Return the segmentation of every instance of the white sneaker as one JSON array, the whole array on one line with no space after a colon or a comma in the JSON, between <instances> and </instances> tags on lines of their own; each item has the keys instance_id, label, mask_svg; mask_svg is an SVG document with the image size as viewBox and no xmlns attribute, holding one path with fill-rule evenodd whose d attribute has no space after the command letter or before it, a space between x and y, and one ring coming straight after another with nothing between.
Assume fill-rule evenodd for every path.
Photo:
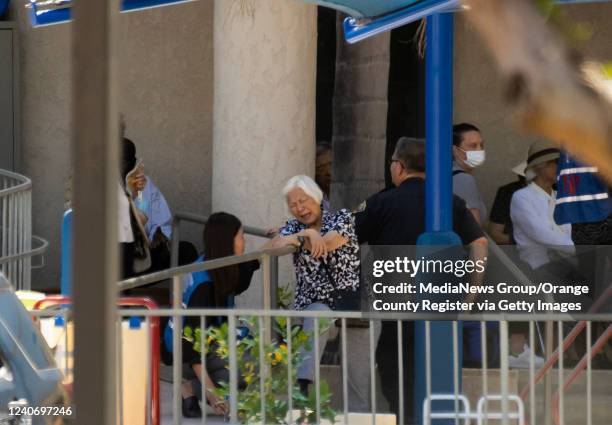
<instances>
[{"instance_id":1,"label":"white sneaker","mask_svg":"<svg viewBox=\"0 0 612 425\"><path fill-rule=\"evenodd\" d=\"M516 369L530 369L530 364L531 350L526 343L521 353L516 356L511 354L508 356L508 360L509 368ZM536 355L534 357L534 366L536 370L543 366L545 360L541 357Z\"/></svg>"},{"instance_id":2,"label":"white sneaker","mask_svg":"<svg viewBox=\"0 0 612 425\"><path fill-rule=\"evenodd\" d=\"M0 368L0 379L9 381L13 381L13 376L11 372L7 367L3 366L1 367Z\"/></svg>"}]
</instances>

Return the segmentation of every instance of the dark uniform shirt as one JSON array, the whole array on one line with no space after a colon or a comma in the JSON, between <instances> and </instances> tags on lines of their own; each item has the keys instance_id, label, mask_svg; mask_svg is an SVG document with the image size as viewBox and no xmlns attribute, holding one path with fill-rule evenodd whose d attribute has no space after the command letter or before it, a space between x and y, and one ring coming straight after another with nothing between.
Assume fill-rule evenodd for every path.
<instances>
[{"instance_id":1,"label":"dark uniform shirt","mask_svg":"<svg viewBox=\"0 0 612 425\"><path fill-rule=\"evenodd\" d=\"M496 223L504 225L504 233L510 235L512 242L514 243L512 236L512 222L510 216L510 206L512 197L515 192L526 186L526 182L524 180L520 180L505 185L498 188L490 215L490 221Z\"/></svg>"},{"instance_id":2,"label":"dark uniform shirt","mask_svg":"<svg viewBox=\"0 0 612 425\"><path fill-rule=\"evenodd\" d=\"M355 217L356 231L359 242L374 245L416 245L418 237L425 232L425 181L420 178L408 178L397 187L380 192L367 200ZM376 351L376 361L381 382L385 382L382 391L389 404L391 411L397 414L399 410L399 399L397 339L397 321L383 321L379 340ZM405 424L414 424L414 399L410 396L414 383L413 353L414 337L414 327L412 322L402 321L402 330L404 345L403 353L404 365L403 371ZM460 196L453 196L453 229L460 237L465 246L485 235Z\"/></svg>"},{"instance_id":3,"label":"dark uniform shirt","mask_svg":"<svg viewBox=\"0 0 612 425\"><path fill-rule=\"evenodd\" d=\"M372 245L416 245L418 237L425 232L425 181L420 178L408 178L397 187L378 193L367 200L365 205L356 215L356 232L360 243L368 243ZM480 227L466 206L465 201L454 195L453 200L453 229L461 239L465 246L484 235Z\"/></svg>"}]
</instances>

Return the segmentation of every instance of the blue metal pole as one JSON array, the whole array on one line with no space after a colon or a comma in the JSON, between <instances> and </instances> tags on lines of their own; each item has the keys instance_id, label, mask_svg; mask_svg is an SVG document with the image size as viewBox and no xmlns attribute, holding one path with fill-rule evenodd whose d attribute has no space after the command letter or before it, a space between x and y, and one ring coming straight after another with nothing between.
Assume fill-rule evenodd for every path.
<instances>
[{"instance_id":1,"label":"blue metal pole","mask_svg":"<svg viewBox=\"0 0 612 425\"><path fill-rule=\"evenodd\" d=\"M73 210L71 209L64 213L61 226L61 274L60 278L61 284L61 295L71 296L72 280L72 237L71 233L72 229L72 218Z\"/></svg>"},{"instance_id":2,"label":"blue metal pole","mask_svg":"<svg viewBox=\"0 0 612 425\"><path fill-rule=\"evenodd\" d=\"M452 153L453 89L453 14L438 14L427 17L426 34L427 49L426 54L426 173L426 233L452 232Z\"/></svg>"},{"instance_id":3,"label":"blue metal pole","mask_svg":"<svg viewBox=\"0 0 612 425\"><path fill-rule=\"evenodd\" d=\"M427 18L426 29L426 208L426 232L420 236L418 242L420 253L426 256L432 254L435 250L427 247L461 245L460 239L452 230L452 150L453 92L453 15L449 13L432 15ZM454 384L452 322L432 322L430 329L431 335L431 351L430 355L431 373L431 394L454 394ZM422 409L427 390L425 352L425 322L415 322L415 384L414 388L416 423L423 424ZM432 411L443 409L447 411L455 408L453 403L440 403L432 405ZM454 421L437 421L436 423L450 424ZM461 338L457 349L461 352Z\"/></svg>"}]
</instances>

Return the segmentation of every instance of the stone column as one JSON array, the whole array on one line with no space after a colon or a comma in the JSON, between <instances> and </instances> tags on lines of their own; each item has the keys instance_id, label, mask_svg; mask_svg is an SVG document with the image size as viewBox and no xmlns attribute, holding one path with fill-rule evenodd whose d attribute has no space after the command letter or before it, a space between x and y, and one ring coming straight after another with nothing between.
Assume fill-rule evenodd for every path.
<instances>
[{"instance_id":1,"label":"stone column","mask_svg":"<svg viewBox=\"0 0 612 425\"><path fill-rule=\"evenodd\" d=\"M384 33L352 45L346 43L342 26L344 15L338 13L337 30L337 41L332 150L333 148L333 166L331 190L331 204L333 209L357 207L361 202L384 187L388 96L388 82L390 58L390 32Z\"/></svg>"},{"instance_id":2,"label":"stone column","mask_svg":"<svg viewBox=\"0 0 612 425\"><path fill-rule=\"evenodd\" d=\"M296 1L282 0L216 0L214 15L214 81L212 210L229 212L239 217L244 224L266 228L281 225L287 217L281 190L287 179L296 174L306 174L314 177L315 141L316 47L316 7ZM255 306L262 298L260 282L254 281L249 291L237 301L239 305ZM280 284L293 280L292 271L286 258L280 274ZM251 239L246 250L251 250L264 241Z\"/></svg>"}]
</instances>

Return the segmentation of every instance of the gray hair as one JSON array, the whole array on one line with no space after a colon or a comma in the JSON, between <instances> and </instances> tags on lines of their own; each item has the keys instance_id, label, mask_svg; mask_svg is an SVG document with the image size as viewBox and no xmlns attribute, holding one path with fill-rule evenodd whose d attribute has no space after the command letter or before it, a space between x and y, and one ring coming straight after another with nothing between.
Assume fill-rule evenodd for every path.
<instances>
[{"instance_id":1,"label":"gray hair","mask_svg":"<svg viewBox=\"0 0 612 425\"><path fill-rule=\"evenodd\" d=\"M407 171L425 172L425 141L424 139L409 137L400 137L396 144L394 152L397 158L402 164Z\"/></svg>"},{"instance_id":2,"label":"gray hair","mask_svg":"<svg viewBox=\"0 0 612 425\"><path fill-rule=\"evenodd\" d=\"M288 193L297 188L302 189L305 193L308 196L317 202L317 204L320 204L323 198L323 192L314 180L308 176L304 175L296 175L288 180L284 187L282 192L284 197L286 197Z\"/></svg>"}]
</instances>

